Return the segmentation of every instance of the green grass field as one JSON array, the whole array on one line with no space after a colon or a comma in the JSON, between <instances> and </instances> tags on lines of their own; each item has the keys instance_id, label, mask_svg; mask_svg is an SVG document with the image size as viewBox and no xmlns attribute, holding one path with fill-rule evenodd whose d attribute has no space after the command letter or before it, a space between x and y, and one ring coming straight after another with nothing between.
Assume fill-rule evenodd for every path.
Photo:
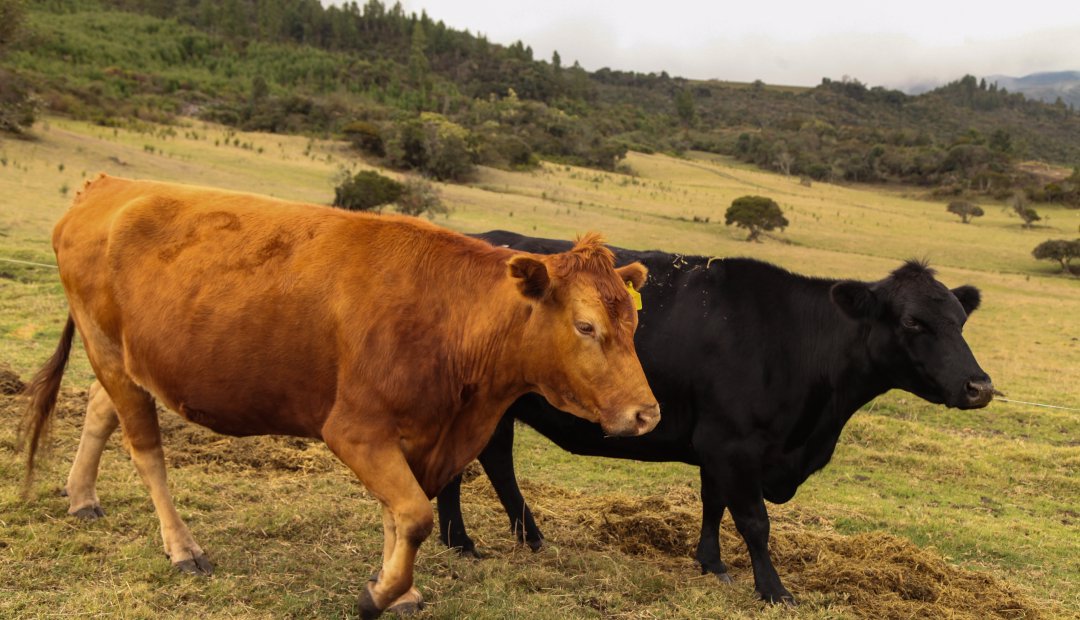
<instances>
[{"instance_id":1,"label":"green grass field","mask_svg":"<svg viewBox=\"0 0 1080 620\"><path fill-rule=\"evenodd\" d=\"M699 575L691 556L698 529L697 472L688 466L573 457L524 428L517 436L518 473L549 544L537 555L515 545L483 474L465 484L465 516L487 560L463 560L430 539L421 549L417 580L430 604L421 617L558 618L977 618L1063 618L1080 616L1080 411L1080 283L1031 258L1030 249L1047 238L1073 238L1080 224L1080 211L1040 207L1045 226L1026 231L999 205L984 205L986 216L964 226L939 203L917 200L915 190L812 185L704 154L683 159L631 153L632 177L552 164L524 174L483 169L472 184L439 186L453 213L437 222L467 232L498 228L563 239L597 229L618 246L720 256L749 255L810 275L878 279L909 257L928 258L947 285L974 284L983 291L983 304L964 332L981 364L1008 398L1073 408L1049 409L998 401L977 412L948 410L896 391L879 398L852 419L829 466L806 483L789 505L773 506L776 567L802 605L792 612L755 601L746 550L726 519L723 550L737 583L727 587ZM21 498L22 456L14 449L19 403L5 395L0 405L0 617L347 617L380 554L382 532L376 503L322 445L282 438L229 439L201 431L165 412L166 448L177 506L218 568L210 580L176 575L161 553L157 519L117 434L105 454L98 490L108 518L84 524L66 516L66 500L57 496L75 450L90 370L79 350L68 371L52 449L27 500ZM318 203L330 202L336 174L365 166L341 143L289 136L236 133L200 123L170 128L113 129L52 118L35 127L36 141L0 141L0 258L51 264L50 229L85 180L98 172L217 186ZM0 261L0 360L25 379L52 353L67 312L62 290L50 269ZM760 193L778 201L792 225L761 244L745 244L743 231L723 226L723 212L734 197Z\"/></svg>"}]
</instances>

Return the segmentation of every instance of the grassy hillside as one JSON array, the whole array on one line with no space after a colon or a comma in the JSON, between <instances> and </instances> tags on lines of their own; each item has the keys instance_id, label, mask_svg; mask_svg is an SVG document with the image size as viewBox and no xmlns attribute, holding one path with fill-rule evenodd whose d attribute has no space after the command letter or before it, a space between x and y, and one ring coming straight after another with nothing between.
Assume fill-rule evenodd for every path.
<instances>
[{"instance_id":1,"label":"grassy hillside","mask_svg":"<svg viewBox=\"0 0 1080 620\"><path fill-rule=\"evenodd\" d=\"M524 42L501 46L469 32L450 29L435 16L410 14L377 1L324 6L317 0L244 0L165 3L154 0L39 0L27 3L26 27L0 63L0 91L29 90L52 112L111 125L132 118L163 122L181 116L194 116L249 130L326 135L360 121L386 143L387 160L410 166L410 157L399 157L407 122L421 113L436 113L468 130L469 157L481 164L505 167L532 165L536 156L612 170L625 149L677 153L695 149L735 156L762 167L829 181L914 183L936 191L1005 197L1018 188L1036 195L1046 182L1024 173L1015 163L1030 158L1072 168L1080 162L1080 115L1068 107L1033 101L969 76L917 97L848 79L802 88L688 80L662 72L646 74L603 68L590 73L575 63L536 58ZM1064 191L1037 199L1080 204L1080 190L1074 181ZM13 105L0 98L0 114Z\"/></svg>"},{"instance_id":2,"label":"grassy hillside","mask_svg":"<svg viewBox=\"0 0 1080 620\"><path fill-rule=\"evenodd\" d=\"M728 588L698 575L691 558L698 527L697 473L688 466L574 458L524 429L518 436L519 476L550 544L538 555L514 546L493 494L481 474L466 484L465 515L489 559L469 562L427 541L418 561L418 582L431 604L422 617L623 617L748 618L1073 617L1080 612L1080 514L1080 412L995 402L985 410L966 412L938 408L896 391L874 401L847 426L831 466L809 480L790 504L774 507L774 553L782 577L803 604L796 611L768 608L754 600L746 550L725 519L723 549L737 582ZM558 238L599 229L616 245L720 256L752 255L807 274L876 279L912 256L929 258L945 283L979 285L985 301L964 330L977 358L1008 398L1080 408L1080 280L1053 275L1051 264L1034 261L1029 250L1044 239L1076 234L1080 211L1049 208L1047 226L1028 231L996 205L973 224L963 225L940 204L911 199L895 189L876 191L816 183L811 187L713 155L693 154L684 159L630 153L633 177L550 163L525 174L483 168L473 184L439 186L453 213L437 222L466 232L502 228ZM177 506L219 569L211 580L176 576L161 553L156 517L117 436L105 454L99 490L108 518L88 525L70 520L58 492L74 452L90 370L79 350L68 372L54 448L27 502L18 497L22 463L13 443L19 405L6 396L0 400L0 571L0 618L55 615L269 617L347 616L382 547L377 505L321 445L286 439L228 439L199 431L165 412L166 448ZM50 263L49 229L86 178L98 173L199 183L328 204L339 170L363 168L343 143L280 135L243 133L204 123L114 129L51 117L36 128L37 140L0 142L0 257ZM0 360L26 378L54 349L67 308L54 273L47 269L0 261ZM722 226L723 212L733 198L749 193L771 196L780 203L792 225L762 244L746 244L743 232Z\"/></svg>"}]
</instances>

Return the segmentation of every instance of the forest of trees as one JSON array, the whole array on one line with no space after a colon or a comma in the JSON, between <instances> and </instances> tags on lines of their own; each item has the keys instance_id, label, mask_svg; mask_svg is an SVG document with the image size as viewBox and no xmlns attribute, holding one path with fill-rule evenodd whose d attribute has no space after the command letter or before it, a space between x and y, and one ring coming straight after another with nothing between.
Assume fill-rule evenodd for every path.
<instances>
[{"instance_id":1,"label":"forest of trees","mask_svg":"<svg viewBox=\"0 0 1080 620\"><path fill-rule=\"evenodd\" d=\"M443 179L467 178L469 166L479 163L511 168L531 166L540 158L614 170L629 149L678 153L693 149L725 154L786 174L828 181L915 183L943 197L986 195L1003 198L1023 187L1032 201L1080 202L1080 185L1071 179L1051 185L1022 171L1015 163L1028 158L1072 166L1080 162L1080 115L1068 107L1035 102L969 76L917 97L855 81L825 79L815 88L797 88L687 80L662 73L641 74L604 68L591 72L559 58L537 59L527 44L498 45L468 31L455 30L425 14L406 13L400 4L387 5L377 0L326 7L317 0L0 0L0 6L22 6L26 13L22 36L0 39L0 80L25 86L41 109L108 124L137 119L165 122L184 114L251 130L339 135L350 126L359 147L391 164Z\"/></svg>"}]
</instances>

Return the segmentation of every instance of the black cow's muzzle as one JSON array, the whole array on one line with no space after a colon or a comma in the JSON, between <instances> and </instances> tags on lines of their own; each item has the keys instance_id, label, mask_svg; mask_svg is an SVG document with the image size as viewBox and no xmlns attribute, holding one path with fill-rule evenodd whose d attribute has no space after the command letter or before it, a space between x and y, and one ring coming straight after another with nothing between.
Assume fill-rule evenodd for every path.
<instances>
[{"instance_id":1,"label":"black cow's muzzle","mask_svg":"<svg viewBox=\"0 0 1080 620\"><path fill-rule=\"evenodd\" d=\"M984 375L982 378L973 379L968 381L965 388L964 402L960 408L971 409L984 407L992 401L995 391L993 385L989 377Z\"/></svg>"}]
</instances>

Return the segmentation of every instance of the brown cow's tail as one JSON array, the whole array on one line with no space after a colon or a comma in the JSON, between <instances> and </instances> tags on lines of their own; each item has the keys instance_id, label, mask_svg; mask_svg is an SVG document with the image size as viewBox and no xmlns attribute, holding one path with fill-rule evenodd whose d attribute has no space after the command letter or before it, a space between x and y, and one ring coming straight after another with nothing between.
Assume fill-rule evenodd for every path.
<instances>
[{"instance_id":1,"label":"brown cow's tail","mask_svg":"<svg viewBox=\"0 0 1080 620\"><path fill-rule=\"evenodd\" d=\"M30 398L19 433L19 442L20 448L28 443L28 455L24 491L29 488L34 468L34 462L40 441L48 433L50 418L55 408L63 374L68 361L75 330L74 321L69 313L59 344L52 356L30 381L23 393Z\"/></svg>"}]
</instances>

